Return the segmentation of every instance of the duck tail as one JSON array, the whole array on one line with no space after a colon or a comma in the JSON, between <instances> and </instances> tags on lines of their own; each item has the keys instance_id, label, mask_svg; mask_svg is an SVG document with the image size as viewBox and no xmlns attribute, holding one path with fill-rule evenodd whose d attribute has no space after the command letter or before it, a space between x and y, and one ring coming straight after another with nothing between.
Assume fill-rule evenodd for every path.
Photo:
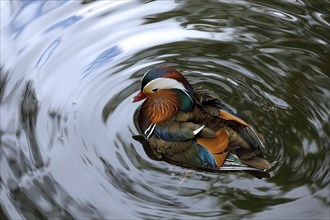
<instances>
[{"instance_id":1,"label":"duck tail","mask_svg":"<svg viewBox=\"0 0 330 220\"><path fill-rule=\"evenodd\" d=\"M224 163L220 169L220 170L225 171L265 171L270 168L267 163L269 162L264 159L259 157L257 158L259 158L266 161L266 163L262 166L260 166L260 164L264 164L257 161L253 163L254 162L250 162L250 159L243 160L240 158L235 154L230 152L227 157Z\"/></svg>"},{"instance_id":2,"label":"duck tail","mask_svg":"<svg viewBox=\"0 0 330 220\"><path fill-rule=\"evenodd\" d=\"M250 166L254 167L258 169L269 169L271 168L271 164L265 159L263 157L262 153L265 148L264 143L264 139L262 135L257 133L253 127L249 125L249 126L241 128L239 132L243 139L247 141L247 142L253 147L249 149L240 148L236 149L236 153L240 160L244 163Z\"/></svg>"},{"instance_id":3,"label":"duck tail","mask_svg":"<svg viewBox=\"0 0 330 220\"><path fill-rule=\"evenodd\" d=\"M257 133L254 128L250 125L243 127L239 130L239 133L243 138L245 140L255 148L259 150L261 153L265 148L264 143L265 141L262 135Z\"/></svg>"}]
</instances>

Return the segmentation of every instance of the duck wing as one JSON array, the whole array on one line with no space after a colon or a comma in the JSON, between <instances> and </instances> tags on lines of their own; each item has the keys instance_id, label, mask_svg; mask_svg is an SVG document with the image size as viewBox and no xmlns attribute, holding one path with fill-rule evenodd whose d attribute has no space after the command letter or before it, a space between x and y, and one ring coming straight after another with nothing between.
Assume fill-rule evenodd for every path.
<instances>
[{"instance_id":1,"label":"duck wing","mask_svg":"<svg viewBox=\"0 0 330 220\"><path fill-rule=\"evenodd\" d=\"M237 132L242 139L250 145L249 147L242 147L236 148L236 154L242 162L256 168L261 169L269 169L271 166L269 162L262 157L262 151L265 149L263 137L255 131L255 129L234 112L232 108L226 104L220 99L218 95L211 90L200 87L194 88L194 93L196 104L200 106L209 114L220 118L226 121L226 122L233 130Z\"/></svg>"},{"instance_id":2,"label":"duck wing","mask_svg":"<svg viewBox=\"0 0 330 220\"><path fill-rule=\"evenodd\" d=\"M153 133L148 140L150 152L152 152L157 159L162 160L182 166L193 168L216 170L222 169L227 170L252 170L265 169L265 166L260 166L260 164L264 164L263 159L256 156L255 150L245 149L237 149L235 154L239 155L240 159L235 161L226 159L229 152L227 150L229 142L229 133L224 129L220 129L216 132L202 125L195 124L190 122L170 122L160 123L156 125ZM253 166L254 168L247 166L246 164ZM221 168L224 164L225 168Z\"/></svg>"},{"instance_id":3,"label":"duck wing","mask_svg":"<svg viewBox=\"0 0 330 220\"><path fill-rule=\"evenodd\" d=\"M257 134L254 128L246 122L238 115L234 111L230 106L224 103L216 93L209 89L204 88L200 87L196 87L194 90L195 99L197 104L203 107L206 112L212 115L220 118L226 120L229 125L235 130L251 145L255 148L262 150L265 149L263 138L260 134Z\"/></svg>"},{"instance_id":4,"label":"duck wing","mask_svg":"<svg viewBox=\"0 0 330 220\"><path fill-rule=\"evenodd\" d=\"M214 170L218 170L224 162L228 152L226 151L229 142L228 138L228 134L223 128L217 132L215 132L203 125L195 124L191 122L180 122L170 121L157 124L154 130L153 135L149 138L149 142L155 153L166 161L184 166L198 168L205 168Z\"/></svg>"}]
</instances>

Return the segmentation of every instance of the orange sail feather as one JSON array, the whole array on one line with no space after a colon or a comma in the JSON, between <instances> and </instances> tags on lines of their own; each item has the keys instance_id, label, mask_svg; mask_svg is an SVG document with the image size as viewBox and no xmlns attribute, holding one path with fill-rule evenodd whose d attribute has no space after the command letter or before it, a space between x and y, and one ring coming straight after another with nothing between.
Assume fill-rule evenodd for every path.
<instances>
[{"instance_id":1,"label":"orange sail feather","mask_svg":"<svg viewBox=\"0 0 330 220\"><path fill-rule=\"evenodd\" d=\"M202 146L204 147L211 152L216 162L217 166L217 168L220 168L224 162L227 156L228 152L226 152L227 146L228 148L229 139L229 135L227 131L223 129L222 129L215 133L218 135L214 138L209 138L203 137L197 138L197 143Z\"/></svg>"},{"instance_id":2,"label":"orange sail feather","mask_svg":"<svg viewBox=\"0 0 330 220\"><path fill-rule=\"evenodd\" d=\"M235 121L245 126L249 126L248 125L246 122L239 118L223 110L220 110L220 118L227 120L230 120Z\"/></svg>"}]
</instances>

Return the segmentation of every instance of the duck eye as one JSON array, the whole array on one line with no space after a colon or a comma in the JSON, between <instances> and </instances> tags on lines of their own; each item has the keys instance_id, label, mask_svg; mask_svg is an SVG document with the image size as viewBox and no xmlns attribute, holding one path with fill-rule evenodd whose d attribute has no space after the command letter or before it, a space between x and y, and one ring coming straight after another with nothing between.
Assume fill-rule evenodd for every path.
<instances>
[{"instance_id":1,"label":"duck eye","mask_svg":"<svg viewBox=\"0 0 330 220\"><path fill-rule=\"evenodd\" d=\"M159 89L158 88L154 88L150 91L154 92L158 92Z\"/></svg>"}]
</instances>

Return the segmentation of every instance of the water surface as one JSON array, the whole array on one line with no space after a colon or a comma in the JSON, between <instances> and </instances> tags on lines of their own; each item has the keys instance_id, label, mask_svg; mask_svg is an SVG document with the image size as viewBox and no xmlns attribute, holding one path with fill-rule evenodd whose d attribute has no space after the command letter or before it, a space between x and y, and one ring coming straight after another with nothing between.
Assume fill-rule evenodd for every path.
<instances>
[{"instance_id":1,"label":"water surface","mask_svg":"<svg viewBox=\"0 0 330 220\"><path fill-rule=\"evenodd\" d=\"M330 1L208 1L202 4L198 1L64 1L1 1L0 148L0 163L1 215L10 219L63 218L150 219L157 218L198 219L205 217L212 219L226 218L283 219L329 219L330 196L329 149L330 69L329 65L330 49ZM265 136L267 141L266 157L275 164L268 179L259 179L245 172L218 173L196 172L160 161L154 161L147 156L141 144L131 137L139 133L133 118L140 104L132 104L131 99L139 89L140 80L147 68L166 64L180 70L191 83L208 87L214 90Z\"/></svg>"}]
</instances>

